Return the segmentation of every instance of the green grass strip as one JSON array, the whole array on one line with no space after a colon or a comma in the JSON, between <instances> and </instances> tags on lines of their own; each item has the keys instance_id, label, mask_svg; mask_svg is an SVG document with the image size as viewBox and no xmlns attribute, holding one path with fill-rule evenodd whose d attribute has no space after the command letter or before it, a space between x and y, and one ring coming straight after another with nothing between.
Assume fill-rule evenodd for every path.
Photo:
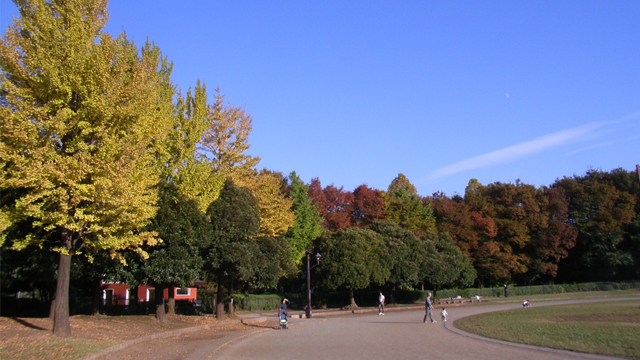
<instances>
[{"instance_id":1,"label":"green grass strip","mask_svg":"<svg viewBox=\"0 0 640 360\"><path fill-rule=\"evenodd\" d=\"M469 317L456 321L456 326L466 331L475 333L488 337L507 341L559 349L606 355L640 358L640 300L620 301L537 307L488 313Z\"/></svg>"}]
</instances>

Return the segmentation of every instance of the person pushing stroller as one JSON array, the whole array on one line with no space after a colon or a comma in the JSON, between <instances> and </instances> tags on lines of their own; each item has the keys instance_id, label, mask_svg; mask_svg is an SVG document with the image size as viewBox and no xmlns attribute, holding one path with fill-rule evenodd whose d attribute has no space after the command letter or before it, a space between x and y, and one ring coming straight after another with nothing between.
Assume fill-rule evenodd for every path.
<instances>
[{"instance_id":1,"label":"person pushing stroller","mask_svg":"<svg viewBox=\"0 0 640 360\"><path fill-rule=\"evenodd\" d=\"M283 328L288 329L288 308L289 300L285 298L284 297L281 304L278 312L279 322L280 327Z\"/></svg>"}]
</instances>

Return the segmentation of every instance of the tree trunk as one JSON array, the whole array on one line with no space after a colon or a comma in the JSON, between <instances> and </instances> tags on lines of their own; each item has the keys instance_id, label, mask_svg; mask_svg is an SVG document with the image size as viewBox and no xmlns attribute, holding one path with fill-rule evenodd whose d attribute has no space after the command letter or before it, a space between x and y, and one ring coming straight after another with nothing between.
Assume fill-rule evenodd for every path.
<instances>
[{"instance_id":1,"label":"tree trunk","mask_svg":"<svg viewBox=\"0 0 640 360\"><path fill-rule=\"evenodd\" d=\"M437 296L438 286L436 285L434 285L434 287L432 299L433 303L435 303L437 301L438 295Z\"/></svg>"},{"instance_id":2,"label":"tree trunk","mask_svg":"<svg viewBox=\"0 0 640 360\"><path fill-rule=\"evenodd\" d=\"M61 253L59 263L56 293L54 316L53 334L58 337L66 338L71 336L71 331L69 319L69 291L70 279L71 255L66 255Z\"/></svg>"},{"instance_id":3,"label":"tree trunk","mask_svg":"<svg viewBox=\"0 0 640 360\"><path fill-rule=\"evenodd\" d=\"M170 315L175 315L175 286L171 284L168 288L168 309L167 314Z\"/></svg>"},{"instance_id":4,"label":"tree trunk","mask_svg":"<svg viewBox=\"0 0 640 360\"><path fill-rule=\"evenodd\" d=\"M228 312L230 316L234 316L234 307L232 295L233 293L233 279L230 280L229 293L229 299Z\"/></svg>"},{"instance_id":5,"label":"tree trunk","mask_svg":"<svg viewBox=\"0 0 640 360\"><path fill-rule=\"evenodd\" d=\"M354 290L352 289L350 289L350 306L351 310L354 310L358 309L358 306L355 301Z\"/></svg>"},{"instance_id":6,"label":"tree trunk","mask_svg":"<svg viewBox=\"0 0 640 360\"><path fill-rule=\"evenodd\" d=\"M92 316L96 316L99 315L101 302L102 298L101 285L102 282L101 279L98 279L93 281L92 297Z\"/></svg>"},{"instance_id":7,"label":"tree trunk","mask_svg":"<svg viewBox=\"0 0 640 360\"><path fill-rule=\"evenodd\" d=\"M223 271L220 271L218 277L218 289L217 294L216 315L217 319L221 321L224 320L224 287L223 282L224 278Z\"/></svg>"},{"instance_id":8,"label":"tree trunk","mask_svg":"<svg viewBox=\"0 0 640 360\"><path fill-rule=\"evenodd\" d=\"M139 287L137 284L136 286L130 289L130 294L129 307L132 314L138 314L139 310L139 306L138 291Z\"/></svg>"},{"instance_id":9,"label":"tree trunk","mask_svg":"<svg viewBox=\"0 0 640 360\"><path fill-rule=\"evenodd\" d=\"M161 322L166 322L167 318L165 309L164 294L164 286L156 283L155 288L155 315L157 320Z\"/></svg>"},{"instance_id":10,"label":"tree trunk","mask_svg":"<svg viewBox=\"0 0 640 360\"><path fill-rule=\"evenodd\" d=\"M55 310L56 302L55 292L54 295L51 301L50 306L49 318L52 322L54 319Z\"/></svg>"}]
</instances>

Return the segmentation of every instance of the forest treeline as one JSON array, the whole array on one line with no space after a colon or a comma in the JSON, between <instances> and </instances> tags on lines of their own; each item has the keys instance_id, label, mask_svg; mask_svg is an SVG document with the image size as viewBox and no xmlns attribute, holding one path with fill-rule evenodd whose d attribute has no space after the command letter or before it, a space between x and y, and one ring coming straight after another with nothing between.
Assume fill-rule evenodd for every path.
<instances>
[{"instance_id":1,"label":"forest treeline","mask_svg":"<svg viewBox=\"0 0 640 360\"><path fill-rule=\"evenodd\" d=\"M407 179L401 173L384 192L361 185L352 192L330 185L322 189L318 178L311 181L309 193L322 215L324 228L333 231L365 226L377 220L391 221L419 237L434 233L451 238L455 244L471 262L477 274L474 285L487 286L498 283L509 283L522 285L600 281L616 281L637 279L640 274L640 197L639 174L619 168L608 172L590 169L585 174L562 178L547 186L537 187L520 182L483 184L474 179L470 180L463 195L448 196L440 192L421 198Z\"/></svg>"},{"instance_id":2,"label":"forest treeline","mask_svg":"<svg viewBox=\"0 0 640 360\"><path fill-rule=\"evenodd\" d=\"M422 286L433 289L502 283L512 284L637 279L640 268L640 187L635 172L618 169L608 172L593 170L539 188L519 182L483 184L471 179L464 195L448 196L438 193L425 197L400 173L384 191L362 185L351 191L331 185L323 187L318 178L306 183L294 172L287 175L268 169L258 170L259 158L247 154L253 119L244 109L227 103L218 89L210 93L203 81L183 92L171 81L172 64L152 42L139 47L123 34L114 37L103 30L108 20L107 0L36 0L15 2L21 14L7 28L0 42L0 244L2 293L35 292L44 300L51 301L55 336L70 337L69 308L71 294L91 296L96 314L103 280L155 286L156 293L205 279L221 300L236 292L303 291L303 260L308 253L321 253L321 265L314 269L313 288L354 290L370 288L403 289ZM166 312L162 297L157 296L155 317L164 322ZM217 315L225 314L220 300Z\"/></svg>"}]
</instances>

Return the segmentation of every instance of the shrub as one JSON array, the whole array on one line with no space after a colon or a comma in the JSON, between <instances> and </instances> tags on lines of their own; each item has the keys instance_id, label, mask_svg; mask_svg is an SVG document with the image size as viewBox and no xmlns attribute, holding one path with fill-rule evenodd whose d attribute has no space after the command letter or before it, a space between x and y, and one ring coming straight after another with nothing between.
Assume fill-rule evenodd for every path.
<instances>
[{"instance_id":1,"label":"shrub","mask_svg":"<svg viewBox=\"0 0 640 360\"><path fill-rule=\"evenodd\" d=\"M276 294L254 295L236 294L231 297L233 298L235 307L238 309L250 311L261 310L271 310L278 309L281 302L281 296Z\"/></svg>"}]
</instances>

